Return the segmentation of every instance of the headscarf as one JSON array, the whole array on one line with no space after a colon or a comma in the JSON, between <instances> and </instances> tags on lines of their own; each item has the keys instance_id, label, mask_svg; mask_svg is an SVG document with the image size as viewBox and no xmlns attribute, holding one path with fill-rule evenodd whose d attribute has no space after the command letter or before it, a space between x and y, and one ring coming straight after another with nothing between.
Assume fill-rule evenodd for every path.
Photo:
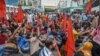
<instances>
[{"instance_id":1,"label":"headscarf","mask_svg":"<svg viewBox=\"0 0 100 56\"><path fill-rule=\"evenodd\" d=\"M92 56L91 49L92 51L93 44L90 42L86 42L82 45L84 46L79 50L83 52L84 56Z\"/></svg>"}]
</instances>

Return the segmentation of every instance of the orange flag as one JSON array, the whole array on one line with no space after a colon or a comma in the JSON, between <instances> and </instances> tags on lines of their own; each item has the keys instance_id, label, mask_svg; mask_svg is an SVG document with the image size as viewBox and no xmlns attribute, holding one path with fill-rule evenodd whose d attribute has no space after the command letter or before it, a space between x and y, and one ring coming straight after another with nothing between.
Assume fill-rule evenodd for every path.
<instances>
[{"instance_id":1,"label":"orange flag","mask_svg":"<svg viewBox=\"0 0 100 56\"><path fill-rule=\"evenodd\" d=\"M62 21L62 25L61 25L65 33L67 29L67 26L66 28L67 24L66 21L67 23L67 18L64 14Z\"/></svg>"},{"instance_id":2,"label":"orange flag","mask_svg":"<svg viewBox=\"0 0 100 56\"><path fill-rule=\"evenodd\" d=\"M74 56L75 46L75 41L73 31L72 20L70 19L72 18L68 19L67 24L67 30L68 28L67 33L67 40L65 46L66 51L65 49L67 56Z\"/></svg>"},{"instance_id":3,"label":"orange flag","mask_svg":"<svg viewBox=\"0 0 100 56\"><path fill-rule=\"evenodd\" d=\"M3 18L6 14L6 5L5 0L0 0L0 19L2 19L2 16Z\"/></svg>"},{"instance_id":4,"label":"orange flag","mask_svg":"<svg viewBox=\"0 0 100 56\"><path fill-rule=\"evenodd\" d=\"M16 22L19 23L21 23L23 21L24 17L24 15L21 7L18 8L18 13L16 18Z\"/></svg>"},{"instance_id":5,"label":"orange flag","mask_svg":"<svg viewBox=\"0 0 100 56\"><path fill-rule=\"evenodd\" d=\"M92 0L89 0L89 2L87 4L86 10L87 14L90 14L92 9Z\"/></svg>"}]
</instances>

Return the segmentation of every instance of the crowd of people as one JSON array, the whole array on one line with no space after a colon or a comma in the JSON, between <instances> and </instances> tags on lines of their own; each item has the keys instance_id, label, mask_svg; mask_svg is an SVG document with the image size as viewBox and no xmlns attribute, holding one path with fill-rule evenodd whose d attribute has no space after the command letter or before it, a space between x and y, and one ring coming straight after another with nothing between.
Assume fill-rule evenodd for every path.
<instances>
[{"instance_id":1,"label":"crowd of people","mask_svg":"<svg viewBox=\"0 0 100 56\"><path fill-rule=\"evenodd\" d=\"M75 42L75 47L76 49L74 53L75 55L73 56L100 56L100 24L100 12L95 12L95 11L90 14L89 15L84 13L73 13L69 15L66 13L57 13L49 15L49 13L38 13L34 14L29 12L25 12L24 15L25 16L22 22L20 23L18 23L15 21L16 17L17 16L11 13L10 13L8 17L3 17L3 18L0 22L0 56L16 56L17 54L21 54L18 56L24 56L26 53L30 55L28 56L58 56L58 52L59 54L60 52L61 56L66 56L66 52L64 48L65 44L67 40L66 33L65 34L63 27L62 29L63 18L66 17L71 19L73 24L73 31ZM10 19L7 19L8 18Z\"/></svg>"}]
</instances>

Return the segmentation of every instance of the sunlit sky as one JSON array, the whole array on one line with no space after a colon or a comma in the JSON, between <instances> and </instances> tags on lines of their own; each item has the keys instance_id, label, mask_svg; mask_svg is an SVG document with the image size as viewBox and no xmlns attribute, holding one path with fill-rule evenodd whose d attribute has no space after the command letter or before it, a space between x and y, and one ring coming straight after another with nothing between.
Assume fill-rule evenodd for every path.
<instances>
[{"instance_id":1,"label":"sunlit sky","mask_svg":"<svg viewBox=\"0 0 100 56\"><path fill-rule=\"evenodd\" d=\"M42 6L57 6L59 2L59 0L42 0Z\"/></svg>"}]
</instances>

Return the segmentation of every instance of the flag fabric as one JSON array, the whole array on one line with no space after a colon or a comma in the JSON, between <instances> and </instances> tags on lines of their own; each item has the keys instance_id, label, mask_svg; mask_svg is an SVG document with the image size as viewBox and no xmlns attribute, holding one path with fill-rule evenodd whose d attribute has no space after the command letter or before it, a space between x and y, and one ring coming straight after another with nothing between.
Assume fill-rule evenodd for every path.
<instances>
[{"instance_id":1,"label":"flag fabric","mask_svg":"<svg viewBox=\"0 0 100 56\"><path fill-rule=\"evenodd\" d=\"M16 21L17 23L21 23L23 21L24 17L24 16L21 6L18 8L17 18L16 16Z\"/></svg>"},{"instance_id":2,"label":"flag fabric","mask_svg":"<svg viewBox=\"0 0 100 56\"><path fill-rule=\"evenodd\" d=\"M63 28L64 32L66 32L67 28L67 22L66 24L67 20L67 18L64 14L62 21L61 27Z\"/></svg>"},{"instance_id":3,"label":"flag fabric","mask_svg":"<svg viewBox=\"0 0 100 56\"><path fill-rule=\"evenodd\" d=\"M6 14L6 5L5 0L0 0L0 19L2 19Z\"/></svg>"},{"instance_id":4,"label":"flag fabric","mask_svg":"<svg viewBox=\"0 0 100 56\"><path fill-rule=\"evenodd\" d=\"M70 19L72 18L68 19L67 24L67 30L68 28L67 32L67 36L66 34L67 39L66 42L65 47L66 51L65 49L67 56L74 56L75 46L75 41L73 31L72 20Z\"/></svg>"},{"instance_id":5,"label":"flag fabric","mask_svg":"<svg viewBox=\"0 0 100 56\"><path fill-rule=\"evenodd\" d=\"M92 9L92 0L89 0L87 4L86 10L87 14L90 14Z\"/></svg>"}]
</instances>

